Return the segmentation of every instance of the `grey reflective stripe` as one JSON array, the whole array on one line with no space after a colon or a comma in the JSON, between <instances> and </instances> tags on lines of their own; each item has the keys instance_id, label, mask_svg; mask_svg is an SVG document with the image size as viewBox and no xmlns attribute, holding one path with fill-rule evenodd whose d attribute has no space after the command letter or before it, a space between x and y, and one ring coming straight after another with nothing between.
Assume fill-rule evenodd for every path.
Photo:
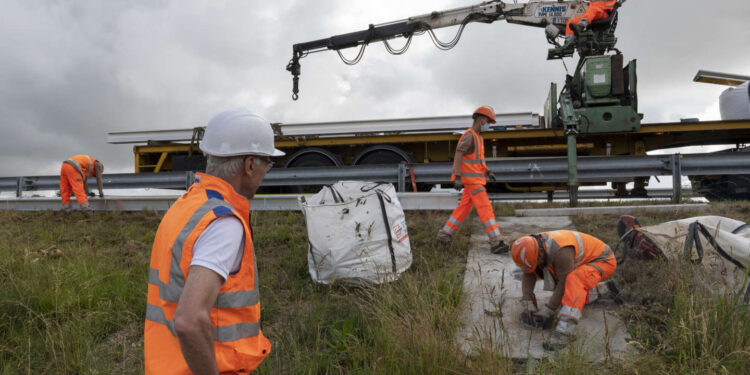
<instances>
[{"instance_id":1,"label":"grey reflective stripe","mask_svg":"<svg viewBox=\"0 0 750 375\"><path fill-rule=\"evenodd\" d=\"M461 225L461 221L458 220L451 216L450 216L448 220L451 224L453 224L457 226Z\"/></svg>"},{"instance_id":2,"label":"grey reflective stripe","mask_svg":"<svg viewBox=\"0 0 750 375\"><path fill-rule=\"evenodd\" d=\"M468 164L481 164L485 161L484 160L476 159L470 159L463 157L462 158L462 162Z\"/></svg>"},{"instance_id":3,"label":"grey reflective stripe","mask_svg":"<svg viewBox=\"0 0 750 375\"><path fill-rule=\"evenodd\" d=\"M548 236L548 238L545 244L545 249L549 250L547 251L549 252L552 248L552 244L557 242L550 236Z\"/></svg>"},{"instance_id":4,"label":"grey reflective stripe","mask_svg":"<svg viewBox=\"0 0 750 375\"><path fill-rule=\"evenodd\" d=\"M475 195L486 191L486 188L479 188L481 189L477 189L471 192L472 195Z\"/></svg>"},{"instance_id":5,"label":"grey reflective stripe","mask_svg":"<svg viewBox=\"0 0 750 375\"><path fill-rule=\"evenodd\" d=\"M66 163L67 163L76 169L76 171L83 177L81 178L85 177L83 173L82 169L80 165L76 160L72 159L68 159L63 162Z\"/></svg>"},{"instance_id":6,"label":"grey reflective stripe","mask_svg":"<svg viewBox=\"0 0 750 375\"><path fill-rule=\"evenodd\" d=\"M559 314L569 316L573 318L577 321L581 318L581 311L575 308L574 308L567 306L563 306L561 309Z\"/></svg>"},{"instance_id":7,"label":"grey reflective stripe","mask_svg":"<svg viewBox=\"0 0 750 375\"><path fill-rule=\"evenodd\" d=\"M445 225L442 230L451 235L452 235L456 233L456 230L455 230L447 225Z\"/></svg>"},{"instance_id":8,"label":"grey reflective stripe","mask_svg":"<svg viewBox=\"0 0 750 375\"><path fill-rule=\"evenodd\" d=\"M214 340L220 342L228 342L250 337L258 336L260 329L260 323L240 323L236 324L223 326L217 326L213 327L213 332ZM147 305L146 319L166 326L175 338L177 335L174 326L174 321L167 320L162 308L158 306L150 304Z\"/></svg>"},{"instance_id":9,"label":"grey reflective stripe","mask_svg":"<svg viewBox=\"0 0 750 375\"><path fill-rule=\"evenodd\" d=\"M483 144L481 144L482 138L477 134L478 133L472 132L473 138L474 136L475 150L475 158L479 161L482 157L480 151L480 147L483 147Z\"/></svg>"},{"instance_id":10,"label":"grey reflective stripe","mask_svg":"<svg viewBox=\"0 0 750 375\"><path fill-rule=\"evenodd\" d=\"M490 227L494 225L496 225L496 223L495 219L490 219L483 223L485 228L485 229Z\"/></svg>"},{"instance_id":11,"label":"grey reflective stripe","mask_svg":"<svg viewBox=\"0 0 750 375\"><path fill-rule=\"evenodd\" d=\"M592 263L590 263L586 264L594 268L599 271L600 275L603 276L604 274L603 270L598 266Z\"/></svg>"},{"instance_id":12,"label":"grey reflective stripe","mask_svg":"<svg viewBox=\"0 0 750 375\"><path fill-rule=\"evenodd\" d=\"M605 249L603 250L601 255L587 264L587 265L591 266L599 271L602 276L604 276L604 272L600 267L593 263L595 263L603 261L606 261L605 262L610 260L614 257L614 253L608 245L605 245Z\"/></svg>"},{"instance_id":13,"label":"grey reflective stripe","mask_svg":"<svg viewBox=\"0 0 750 375\"><path fill-rule=\"evenodd\" d=\"M87 158L89 162L89 169L88 174L91 174L94 170L94 165L92 159L89 155L85 155Z\"/></svg>"},{"instance_id":14,"label":"grey reflective stripe","mask_svg":"<svg viewBox=\"0 0 750 375\"><path fill-rule=\"evenodd\" d=\"M492 239L501 235L499 229L495 229L487 233L489 238Z\"/></svg>"},{"instance_id":15,"label":"grey reflective stripe","mask_svg":"<svg viewBox=\"0 0 750 375\"><path fill-rule=\"evenodd\" d=\"M255 305L259 302L259 293L257 289L252 289L254 290L220 293L218 296L217 301L214 307L219 308L237 308ZM171 292L170 285L163 283L159 278L159 270L151 268L149 270L149 283L160 288L160 297L165 300L163 291L168 290ZM177 292L181 294L181 289ZM178 302L169 300L169 302Z\"/></svg>"},{"instance_id":16,"label":"grey reflective stripe","mask_svg":"<svg viewBox=\"0 0 750 375\"><path fill-rule=\"evenodd\" d=\"M571 231L578 243L578 250L579 248L578 255L575 261L574 266L578 266L582 262L584 255L585 251L582 238L581 237L579 233L575 231Z\"/></svg>"},{"instance_id":17,"label":"grey reflective stripe","mask_svg":"<svg viewBox=\"0 0 750 375\"><path fill-rule=\"evenodd\" d=\"M485 174L479 173L462 173L461 177L485 177Z\"/></svg>"}]
</instances>

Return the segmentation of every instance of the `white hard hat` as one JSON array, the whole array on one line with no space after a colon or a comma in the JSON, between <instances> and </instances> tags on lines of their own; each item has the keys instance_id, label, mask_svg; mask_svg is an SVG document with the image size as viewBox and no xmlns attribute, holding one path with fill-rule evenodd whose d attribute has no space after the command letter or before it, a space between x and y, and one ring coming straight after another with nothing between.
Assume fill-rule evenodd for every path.
<instances>
[{"instance_id":1,"label":"white hard hat","mask_svg":"<svg viewBox=\"0 0 750 375\"><path fill-rule=\"evenodd\" d=\"M203 139L199 146L202 151L209 155L223 157L235 156L252 154L270 156L284 156L284 152L274 148L274 135L270 123L259 115L247 109L238 108L224 111L218 114L211 119L206 127Z\"/></svg>"}]
</instances>

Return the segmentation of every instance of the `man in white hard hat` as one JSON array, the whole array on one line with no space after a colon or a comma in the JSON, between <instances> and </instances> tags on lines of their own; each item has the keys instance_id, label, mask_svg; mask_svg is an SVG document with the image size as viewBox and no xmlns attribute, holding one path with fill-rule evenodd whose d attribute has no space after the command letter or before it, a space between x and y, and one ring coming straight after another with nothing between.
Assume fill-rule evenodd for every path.
<instances>
[{"instance_id":1,"label":"man in white hard hat","mask_svg":"<svg viewBox=\"0 0 750 375\"><path fill-rule=\"evenodd\" d=\"M271 158L285 154L274 148L274 135L269 122L259 115L244 109L233 109L218 114L208 123L200 149L208 156L206 172L196 174L195 183L166 213L156 233L151 257L145 327L145 369L147 374L187 374L247 373L254 370L270 352L270 342L262 335L257 271L250 225L250 204L248 199L252 198L272 164Z\"/></svg>"}]
</instances>

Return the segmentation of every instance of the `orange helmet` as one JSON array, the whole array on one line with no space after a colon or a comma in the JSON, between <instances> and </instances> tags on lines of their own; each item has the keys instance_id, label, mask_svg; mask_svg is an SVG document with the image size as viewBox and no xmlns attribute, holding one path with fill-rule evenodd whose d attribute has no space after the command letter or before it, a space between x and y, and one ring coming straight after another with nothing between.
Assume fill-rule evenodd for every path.
<instances>
[{"instance_id":1,"label":"orange helmet","mask_svg":"<svg viewBox=\"0 0 750 375\"><path fill-rule=\"evenodd\" d=\"M477 108L473 114L473 116L480 115L482 115L488 118L490 123L495 124L496 122L495 117L495 113L494 109L490 106L479 106L481 107Z\"/></svg>"},{"instance_id":2,"label":"orange helmet","mask_svg":"<svg viewBox=\"0 0 750 375\"><path fill-rule=\"evenodd\" d=\"M539 251L543 246L540 239L534 236L530 235L518 238L514 242L511 249L511 255L513 260L524 273L532 273L537 267L538 263Z\"/></svg>"}]
</instances>

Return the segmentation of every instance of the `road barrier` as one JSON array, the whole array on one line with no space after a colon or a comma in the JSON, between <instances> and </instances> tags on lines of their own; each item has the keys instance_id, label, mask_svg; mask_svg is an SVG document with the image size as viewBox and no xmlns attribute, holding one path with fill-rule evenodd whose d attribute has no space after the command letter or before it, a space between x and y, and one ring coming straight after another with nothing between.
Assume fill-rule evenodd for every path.
<instances>
[{"instance_id":1,"label":"road barrier","mask_svg":"<svg viewBox=\"0 0 750 375\"><path fill-rule=\"evenodd\" d=\"M673 182L672 199L677 202L681 197L680 183L682 175L739 175L750 174L750 153L729 153L685 154L638 156L578 157L578 176L582 183L626 182L636 178L646 178L652 176L672 176ZM395 183L399 192L405 192L407 181L427 184L446 183L451 173L452 165L448 163L421 163L417 164L366 165L358 166L293 168L274 168L266 175L262 187L285 186L326 185L342 180L359 180ZM568 175L567 158L562 157L536 158L499 158L486 160L488 167L497 177L497 183L530 183L534 184L549 183L566 184ZM124 188L138 188L187 189L193 182L194 172L174 172L127 174L109 174L102 176L105 189ZM25 191L57 190L59 186L59 176L22 176L0 178L0 191L15 191L18 198ZM89 187L95 189L95 179L89 178Z\"/></svg>"}]
</instances>

